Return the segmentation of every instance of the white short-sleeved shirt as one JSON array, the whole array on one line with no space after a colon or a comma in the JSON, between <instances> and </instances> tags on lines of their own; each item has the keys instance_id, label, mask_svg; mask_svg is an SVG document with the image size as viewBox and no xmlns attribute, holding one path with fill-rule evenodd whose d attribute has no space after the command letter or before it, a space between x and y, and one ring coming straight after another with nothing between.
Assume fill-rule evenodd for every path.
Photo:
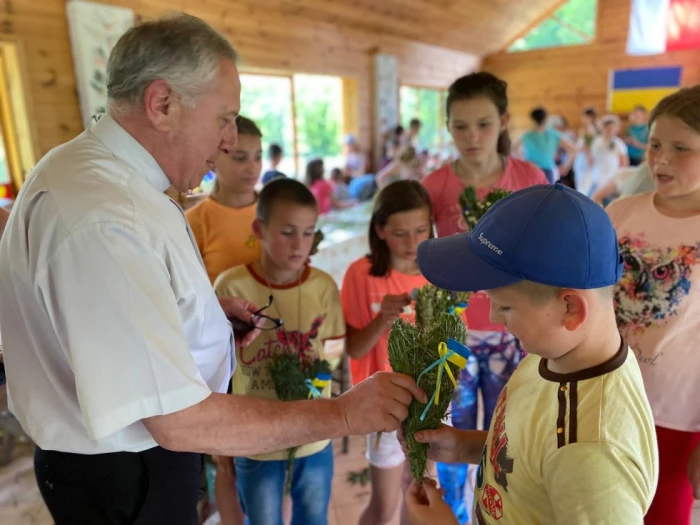
<instances>
[{"instance_id":1,"label":"white short-sleeved shirt","mask_svg":"<svg viewBox=\"0 0 700 525\"><path fill-rule=\"evenodd\" d=\"M597 187L599 188L605 185L615 174L621 168L620 155L627 156L627 146L620 138L615 136L611 139L607 139L602 136L598 136L593 141L591 147L591 153L593 157L594 166L597 176Z\"/></svg>"},{"instance_id":2,"label":"white short-sleeved shirt","mask_svg":"<svg viewBox=\"0 0 700 525\"><path fill-rule=\"evenodd\" d=\"M108 115L88 131L49 152L31 173L20 192L0 244L0 310L10 408L32 439L43 449L86 454L144 450L157 445L140 421L147 417L175 412L199 403L215 391L224 392L236 365L231 328L212 288L181 208L163 193L171 184L153 157L140 144Z\"/></svg>"}]
</instances>

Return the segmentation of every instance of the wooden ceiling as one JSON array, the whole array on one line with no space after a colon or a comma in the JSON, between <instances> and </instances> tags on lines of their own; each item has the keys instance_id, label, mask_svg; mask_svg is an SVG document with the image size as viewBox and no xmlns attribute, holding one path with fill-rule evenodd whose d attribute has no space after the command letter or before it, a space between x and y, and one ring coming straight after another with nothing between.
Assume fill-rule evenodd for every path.
<instances>
[{"instance_id":1,"label":"wooden ceiling","mask_svg":"<svg viewBox=\"0 0 700 525\"><path fill-rule=\"evenodd\" d=\"M529 29L551 14L562 4L564 0L264 0L265 8L287 15L317 22L328 23L375 33L381 33L484 56L502 50ZM237 2L261 5L259 0L233 0Z\"/></svg>"}]
</instances>

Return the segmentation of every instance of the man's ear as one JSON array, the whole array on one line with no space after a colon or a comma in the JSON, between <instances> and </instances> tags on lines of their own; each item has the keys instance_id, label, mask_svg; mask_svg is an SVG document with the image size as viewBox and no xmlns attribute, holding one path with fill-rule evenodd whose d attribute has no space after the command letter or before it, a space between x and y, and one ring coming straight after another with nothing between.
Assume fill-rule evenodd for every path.
<instances>
[{"instance_id":1,"label":"man's ear","mask_svg":"<svg viewBox=\"0 0 700 525\"><path fill-rule=\"evenodd\" d=\"M144 91L143 98L143 103L146 115L149 120L157 131L166 133L171 131L179 118L179 114L181 110L180 97L176 95L167 81L163 80L155 80L148 85Z\"/></svg>"}]
</instances>

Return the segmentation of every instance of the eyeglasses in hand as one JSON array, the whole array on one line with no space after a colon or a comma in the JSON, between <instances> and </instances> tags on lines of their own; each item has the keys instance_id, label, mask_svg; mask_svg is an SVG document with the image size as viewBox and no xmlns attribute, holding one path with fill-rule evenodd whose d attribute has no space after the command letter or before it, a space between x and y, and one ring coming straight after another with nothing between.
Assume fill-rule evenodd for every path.
<instances>
[{"instance_id":1,"label":"eyeglasses in hand","mask_svg":"<svg viewBox=\"0 0 700 525\"><path fill-rule=\"evenodd\" d=\"M267 331L277 329L283 326L283 318L275 318L264 314L263 312L271 306L273 302L273 296L270 295L267 304L252 314L252 322L246 322L234 317L229 318L235 333L237 336L242 337L251 331L255 329Z\"/></svg>"}]
</instances>

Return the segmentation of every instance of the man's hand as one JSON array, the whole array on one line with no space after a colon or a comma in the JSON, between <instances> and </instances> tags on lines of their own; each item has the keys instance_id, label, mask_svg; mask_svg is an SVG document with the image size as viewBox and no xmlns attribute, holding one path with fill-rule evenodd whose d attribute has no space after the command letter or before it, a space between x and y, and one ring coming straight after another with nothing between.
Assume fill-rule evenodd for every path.
<instances>
[{"instance_id":1,"label":"man's hand","mask_svg":"<svg viewBox=\"0 0 700 525\"><path fill-rule=\"evenodd\" d=\"M690 482L693 487L694 497L696 500L700 500L700 444L698 444L690 455L688 466L688 474Z\"/></svg>"},{"instance_id":2,"label":"man's hand","mask_svg":"<svg viewBox=\"0 0 700 525\"><path fill-rule=\"evenodd\" d=\"M397 430L408 415L408 408L413 398L423 403L427 403L428 397L416 384L414 380L406 375L386 372L379 372L357 385L337 399L337 403L341 411L346 427L346 435L365 435L379 431L391 432Z\"/></svg>"},{"instance_id":3,"label":"man's hand","mask_svg":"<svg viewBox=\"0 0 700 525\"><path fill-rule=\"evenodd\" d=\"M421 486L414 480L407 492L405 499L409 522L413 525L459 525L457 520L448 504L444 502L441 492L437 489L434 480L426 480Z\"/></svg>"},{"instance_id":4,"label":"man's hand","mask_svg":"<svg viewBox=\"0 0 700 525\"><path fill-rule=\"evenodd\" d=\"M218 297L220 304L227 318L234 317L244 322L254 324L256 320L253 315L259 308L246 300L234 297ZM260 333L260 329L255 329L239 338L239 334L234 333L237 343L242 347L246 347L256 339Z\"/></svg>"}]
</instances>

